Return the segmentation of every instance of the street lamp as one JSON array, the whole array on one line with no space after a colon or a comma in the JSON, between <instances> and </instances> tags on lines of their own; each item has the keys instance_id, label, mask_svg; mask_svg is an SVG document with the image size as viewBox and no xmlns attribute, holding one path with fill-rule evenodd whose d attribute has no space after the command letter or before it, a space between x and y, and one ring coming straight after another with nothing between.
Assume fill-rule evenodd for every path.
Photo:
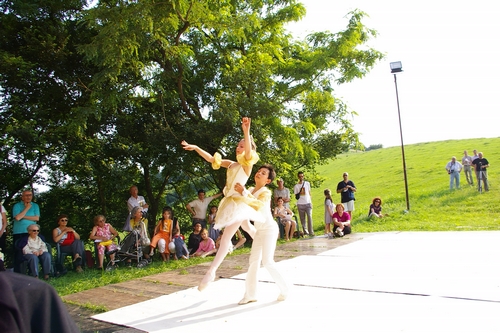
<instances>
[{"instance_id":1,"label":"street lamp","mask_svg":"<svg viewBox=\"0 0 500 333\"><path fill-rule=\"evenodd\" d=\"M404 177L405 186L406 200L407 211L409 211L410 207L408 189L407 175L406 168L404 148L403 137L400 110L398 93L397 82L396 74L402 71L402 64L400 60L396 62L391 62L390 64L391 72L394 76L394 80L395 84L396 94L398 113L400 132L401 143L402 157Z\"/></svg>"}]
</instances>

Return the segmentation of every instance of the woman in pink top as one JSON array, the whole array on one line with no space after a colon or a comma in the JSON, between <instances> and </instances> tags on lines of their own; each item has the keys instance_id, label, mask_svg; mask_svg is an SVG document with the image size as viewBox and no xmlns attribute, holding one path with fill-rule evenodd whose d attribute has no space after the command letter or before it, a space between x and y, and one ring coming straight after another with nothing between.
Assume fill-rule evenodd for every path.
<instances>
[{"instance_id":1,"label":"woman in pink top","mask_svg":"<svg viewBox=\"0 0 500 333\"><path fill-rule=\"evenodd\" d=\"M201 239L198 249L193 255L194 256L206 257L208 255L215 253L215 241L208 236L208 230L204 228L201 232L202 241Z\"/></svg>"},{"instance_id":2,"label":"woman in pink top","mask_svg":"<svg viewBox=\"0 0 500 333\"><path fill-rule=\"evenodd\" d=\"M334 234L340 237L345 236L343 235L347 234L351 233L351 228L350 221L351 217L348 213L344 211L344 207L342 203L340 203L336 205L336 211L332 216L332 221L334 225Z\"/></svg>"}]
</instances>

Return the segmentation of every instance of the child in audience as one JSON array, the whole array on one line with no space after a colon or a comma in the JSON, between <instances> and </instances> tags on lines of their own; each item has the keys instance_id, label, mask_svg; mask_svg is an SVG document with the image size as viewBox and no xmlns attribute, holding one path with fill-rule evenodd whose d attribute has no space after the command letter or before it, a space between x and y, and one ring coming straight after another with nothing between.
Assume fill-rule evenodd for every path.
<instances>
[{"instance_id":1,"label":"child in audience","mask_svg":"<svg viewBox=\"0 0 500 333\"><path fill-rule=\"evenodd\" d=\"M192 255L196 257L198 256L203 258L209 255L216 253L215 248L215 242L208 235L208 230L206 229L202 229L201 234L202 239L199 245L199 247L197 251Z\"/></svg>"},{"instance_id":2,"label":"child in audience","mask_svg":"<svg viewBox=\"0 0 500 333\"><path fill-rule=\"evenodd\" d=\"M176 260L181 258L184 259L189 259L189 253L186 245L184 240L184 236L180 234L180 230L178 228L174 228L173 231L174 236L172 241L174 242L175 246L175 255L174 259Z\"/></svg>"},{"instance_id":3,"label":"child in audience","mask_svg":"<svg viewBox=\"0 0 500 333\"><path fill-rule=\"evenodd\" d=\"M211 206L210 208L210 212L208 217L209 229L209 237L213 239L214 241L218 238L220 230L214 228L216 221L217 210L218 210L217 206Z\"/></svg>"},{"instance_id":4,"label":"child in audience","mask_svg":"<svg viewBox=\"0 0 500 333\"><path fill-rule=\"evenodd\" d=\"M328 237L329 238L333 237L331 229L331 225L333 221L332 216L334 213L333 208L334 210L333 198L332 200L331 192L328 188L324 190L325 199L324 204L325 212L324 216L325 222L325 233Z\"/></svg>"}]
</instances>

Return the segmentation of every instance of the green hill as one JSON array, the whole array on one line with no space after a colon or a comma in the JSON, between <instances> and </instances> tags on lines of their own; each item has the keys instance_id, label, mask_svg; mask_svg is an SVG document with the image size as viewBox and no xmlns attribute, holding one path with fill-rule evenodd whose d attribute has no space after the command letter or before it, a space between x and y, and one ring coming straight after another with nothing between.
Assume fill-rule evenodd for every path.
<instances>
[{"instance_id":1,"label":"green hill","mask_svg":"<svg viewBox=\"0 0 500 333\"><path fill-rule=\"evenodd\" d=\"M342 173L346 171L357 187L355 209L353 216L353 232L363 232L417 230L435 231L474 230L500 230L500 193L498 189L500 181L500 138L453 140L409 145L405 146L405 152L409 193L410 211L405 214L406 207L405 192L401 152L401 147L394 147L362 152L352 152L341 155L336 160L317 168L320 175L326 179L319 188L313 188L313 214L314 228L318 236L324 231L324 189L330 188L335 203L340 202L340 194L336 194L336 186L342 179ZM461 190L449 191L449 177L444 167L455 155L460 162L465 149L471 156L474 149L483 153L490 163L488 172L490 191L481 194L477 191L476 180L474 188L468 185L463 172L461 174ZM367 219L369 204L376 195L383 199L383 212L390 215L382 219Z\"/></svg>"}]
</instances>

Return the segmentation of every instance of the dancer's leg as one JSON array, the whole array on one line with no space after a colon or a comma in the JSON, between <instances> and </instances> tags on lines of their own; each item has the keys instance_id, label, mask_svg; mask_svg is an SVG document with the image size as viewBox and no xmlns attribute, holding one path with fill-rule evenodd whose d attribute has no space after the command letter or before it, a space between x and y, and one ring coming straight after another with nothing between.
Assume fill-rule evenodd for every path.
<instances>
[{"instance_id":1,"label":"dancer's leg","mask_svg":"<svg viewBox=\"0 0 500 333\"><path fill-rule=\"evenodd\" d=\"M239 301L240 306L241 305L256 301L257 279L258 270L260 266L262 254L262 237L260 237L260 233L256 233L256 237L254 239L252 244L251 253L249 259L249 267L246 278L245 283L246 290L243 299Z\"/></svg>"},{"instance_id":2,"label":"dancer's leg","mask_svg":"<svg viewBox=\"0 0 500 333\"><path fill-rule=\"evenodd\" d=\"M218 268L221 264L228 252L231 244L231 238L236 232L240 226L241 222L237 222L227 226L224 228L224 232L221 238L220 244L219 248L211 265L197 289L201 291L207 287L209 283L215 279L215 274Z\"/></svg>"},{"instance_id":3,"label":"dancer's leg","mask_svg":"<svg viewBox=\"0 0 500 333\"><path fill-rule=\"evenodd\" d=\"M287 297L289 292L289 288L288 284L283 277L277 268L274 259L274 255L276 247L275 232L272 228L268 230L263 230L261 235L259 230L259 237L261 240L262 264L268 271L276 283L280 290L280 294L278 298L279 301L284 301Z\"/></svg>"}]
</instances>

